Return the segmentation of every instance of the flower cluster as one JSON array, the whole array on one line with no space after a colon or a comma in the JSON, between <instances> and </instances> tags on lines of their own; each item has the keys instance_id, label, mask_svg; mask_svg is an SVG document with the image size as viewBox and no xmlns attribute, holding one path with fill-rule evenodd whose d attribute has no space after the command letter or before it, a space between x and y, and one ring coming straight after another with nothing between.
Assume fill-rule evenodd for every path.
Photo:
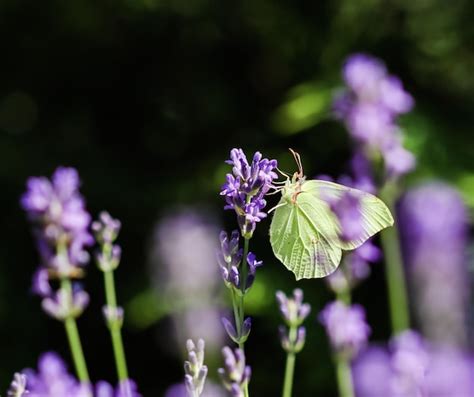
<instances>
[{"instance_id":1,"label":"flower cluster","mask_svg":"<svg viewBox=\"0 0 474 397\"><path fill-rule=\"evenodd\" d=\"M276 298L279 305L280 312L289 330L289 332L285 326L280 326L279 331L281 344L284 350L289 353L299 353L303 348L305 343L306 333L305 327L301 325L311 311L311 308L309 304L303 302L303 292L300 288L293 291L293 297L288 297L281 291L276 291Z\"/></svg>"},{"instance_id":2,"label":"flower cluster","mask_svg":"<svg viewBox=\"0 0 474 397\"><path fill-rule=\"evenodd\" d=\"M204 363L204 354L205 342L201 339L198 340L197 345L190 339L187 340L186 346L188 353L188 360L184 363L185 375L185 385L189 396L196 397L200 397L203 391L208 370L207 366Z\"/></svg>"},{"instance_id":3,"label":"flower cluster","mask_svg":"<svg viewBox=\"0 0 474 397\"><path fill-rule=\"evenodd\" d=\"M263 211L266 205L264 197L271 187L273 180L278 177L274 170L277 166L277 161L263 158L261 152L256 152L250 165L242 149L232 149L230 155L230 159L226 162L232 166L232 174L226 174L226 183L222 186L221 195L226 197L226 204L225 209L230 209L236 212L242 236L247 239L251 237L255 229L257 223L268 215Z\"/></svg>"},{"instance_id":4,"label":"flower cluster","mask_svg":"<svg viewBox=\"0 0 474 397\"><path fill-rule=\"evenodd\" d=\"M474 390L474 379L472 375L474 369L472 358L456 350L435 348L426 343L416 332L408 330L395 337L387 348L376 346L370 347L355 360L353 369L355 388L358 396L376 397L381 396L393 397L402 396L424 396L428 397L447 396L471 396Z\"/></svg>"},{"instance_id":5,"label":"flower cluster","mask_svg":"<svg viewBox=\"0 0 474 397\"><path fill-rule=\"evenodd\" d=\"M89 257L84 248L93 244L93 239L88 230L91 218L85 207L84 200L79 191L79 177L76 169L59 167L54 173L50 181L44 177L31 177L27 183L27 190L21 200L22 206L35 226L35 236L37 240L37 244L42 260L42 266L58 277L75 277L80 271L78 267L87 263Z\"/></svg>"},{"instance_id":6,"label":"flower cluster","mask_svg":"<svg viewBox=\"0 0 474 397\"><path fill-rule=\"evenodd\" d=\"M80 383L70 374L61 358L55 353L49 352L42 355L39 360L38 365L38 370L28 369L24 370L22 374L15 374L15 380L18 386L16 390L23 390L23 394L11 394L11 396L46 397L132 397L141 397L137 390L135 383L130 380L123 381L115 388L106 382L102 381L98 382L95 387L84 383ZM25 394L25 386L29 393ZM11 390L13 390L13 383Z\"/></svg>"},{"instance_id":7,"label":"flower cluster","mask_svg":"<svg viewBox=\"0 0 474 397\"><path fill-rule=\"evenodd\" d=\"M219 368L218 372L226 389L231 393L232 397L244 397L244 391L250 381L251 373L251 368L246 365L244 352L238 348L233 351L228 347L224 347L222 351L224 359L225 368Z\"/></svg>"},{"instance_id":8,"label":"flower cluster","mask_svg":"<svg viewBox=\"0 0 474 397\"><path fill-rule=\"evenodd\" d=\"M355 305L349 306L339 301L328 303L319 316L319 320L325 327L332 346L336 354L341 354L346 357L351 358L355 356L367 342L370 332L370 328L366 322L364 309L359 305Z\"/></svg>"},{"instance_id":9,"label":"flower cluster","mask_svg":"<svg viewBox=\"0 0 474 397\"><path fill-rule=\"evenodd\" d=\"M397 117L402 114L406 113L412 109L414 102L412 98L403 88L401 81L396 77L388 73L384 64L375 58L362 54L356 54L348 58L343 68L343 77L348 89L336 99L334 106L336 115L345 121L347 127L354 139L363 146L372 150L376 150L383 155L387 172L391 176L396 176L404 174L413 169L415 162L413 155L402 147L400 130L396 123Z\"/></svg>"},{"instance_id":10,"label":"flower cluster","mask_svg":"<svg viewBox=\"0 0 474 397\"><path fill-rule=\"evenodd\" d=\"M121 257L121 250L120 246L113 244L117 237L120 230L121 224L119 220L112 218L108 212L103 211L99 215L99 219L93 222L91 226L92 230L94 231L97 242L101 245L101 252L96 254L96 261L100 270L104 272L114 270L118 267Z\"/></svg>"},{"instance_id":11,"label":"flower cluster","mask_svg":"<svg viewBox=\"0 0 474 397\"><path fill-rule=\"evenodd\" d=\"M258 261L255 255L251 252L248 253L246 258L245 265L242 264L242 249L239 249L239 232L235 229L229 237L225 231L221 232L219 237L220 239L221 248L217 253L217 258L221 273L223 279L226 287L234 289L236 293L243 294L247 292L253 284L256 274L256 269L263 264L263 261ZM240 268L242 266L247 266L245 279L242 279Z\"/></svg>"},{"instance_id":12,"label":"flower cluster","mask_svg":"<svg viewBox=\"0 0 474 397\"><path fill-rule=\"evenodd\" d=\"M89 257L85 248L93 243L93 238L88 231L91 217L85 209L84 199L79 192L79 178L76 169L59 167L55 172L50 180L44 177L31 177L27 183L27 190L22 197L21 203L34 225L34 231L42 263L33 278L33 291L43 298L42 306L46 313L55 318L63 320L69 317L76 317L80 315L89 302L88 294L82 290L80 284L74 284L72 288L68 285L61 283L60 288L54 291L50 283L50 279L58 279L62 280L80 277L82 273L82 266L87 262Z\"/></svg>"},{"instance_id":13,"label":"flower cluster","mask_svg":"<svg viewBox=\"0 0 474 397\"><path fill-rule=\"evenodd\" d=\"M466 256L469 232L468 227L468 212L461 196L454 188L446 184L431 182L412 189L402 199L400 209L401 236L409 271L414 285L415 313L418 315L423 332L431 341L458 346L465 345L468 339L466 330L469 296L469 273Z\"/></svg>"}]
</instances>

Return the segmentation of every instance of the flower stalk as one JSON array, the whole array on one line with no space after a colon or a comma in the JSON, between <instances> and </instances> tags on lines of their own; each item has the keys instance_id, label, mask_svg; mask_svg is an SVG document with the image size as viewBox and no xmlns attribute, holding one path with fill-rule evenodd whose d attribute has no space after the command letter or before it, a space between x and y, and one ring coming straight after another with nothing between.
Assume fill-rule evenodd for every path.
<instances>
[{"instance_id":1,"label":"flower stalk","mask_svg":"<svg viewBox=\"0 0 474 397\"><path fill-rule=\"evenodd\" d=\"M103 309L105 320L110 333L116 367L117 374L119 381L125 381L129 379L125 353L122 337L121 330L123 323L123 309L117 305L117 301L114 276L114 271L118 266L120 262L121 251L119 246L113 244L116 239L121 226L120 222L112 217L106 212L102 212L99 216L99 220L92 223L92 228L101 247L100 253L96 255L96 261L99 268L103 273L106 303Z\"/></svg>"},{"instance_id":2,"label":"flower stalk","mask_svg":"<svg viewBox=\"0 0 474 397\"><path fill-rule=\"evenodd\" d=\"M388 298L389 302L392 331L394 335L399 333L409 328L409 317L407 291L403 263L401 255L397 226L383 230L381 234L381 241L386 263L386 275ZM381 191L381 196L384 200L392 212L394 211L394 195L393 191L387 187Z\"/></svg>"}]
</instances>

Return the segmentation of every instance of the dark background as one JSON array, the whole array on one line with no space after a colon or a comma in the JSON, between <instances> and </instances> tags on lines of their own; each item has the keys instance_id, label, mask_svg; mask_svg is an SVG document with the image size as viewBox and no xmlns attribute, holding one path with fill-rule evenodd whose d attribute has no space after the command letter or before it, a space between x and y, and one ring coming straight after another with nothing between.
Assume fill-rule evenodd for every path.
<instances>
[{"instance_id":1,"label":"dark background","mask_svg":"<svg viewBox=\"0 0 474 397\"><path fill-rule=\"evenodd\" d=\"M150 286L146 264L151 232L157 219L180 204L204 206L232 228L234 215L223 212L219 189L227 169L223 162L232 147L242 147L250 155L255 149L279 160L282 168L291 172L295 166L286 148L291 147L301 152L307 175L343 173L352 149L345 129L327 116L332 91L340 85L340 67L346 55L364 50L385 60L391 72L399 75L418 103L414 111L401 120L406 132L406 144L417 156L419 167L406 181L408 185L427 178L441 178L460 188L471 207L474 203L473 135L474 107L474 2L425 0L230 1L193 0L41 1L1 0L0 7L0 165L1 192L0 289L0 386L4 391L14 371L34 365L41 351L54 350L69 358L61 325L42 314L39 301L29 293L31 275L38 262L29 228L18 202L29 175L50 175L57 165L70 165L79 169L89 210L95 215L104 208L124 222L120 240L124 257L117 276L119 299L125 305ZM131 373L145 396L160 396L166 387L182 378L182 363L156 340L167 338L167 316L143 328L127 320L124 332ZM279 320L272 300L266 313L257 313L247 352L254 374L251 385L253 395L278 395L285 357L278 346L276 330ZM326 339L313 314L308 322L308 344L299 359L295 395L331 395L336 387ZM100 314L102 294L100 274L92 266L86 284L93 303L79 323L93 379L115 379L111 351ZM375 340L383 340L390 336L383 268L376 264L371 278L356 291L355 300L366 305ZM251 244L267 265L260 271L272 294L277 287L288 291L296 286L293 277L272 257L267 237L269 221L261 223ZM316 314L331 297L321 280L300 282Z\"/></svg>"}]
</instances>

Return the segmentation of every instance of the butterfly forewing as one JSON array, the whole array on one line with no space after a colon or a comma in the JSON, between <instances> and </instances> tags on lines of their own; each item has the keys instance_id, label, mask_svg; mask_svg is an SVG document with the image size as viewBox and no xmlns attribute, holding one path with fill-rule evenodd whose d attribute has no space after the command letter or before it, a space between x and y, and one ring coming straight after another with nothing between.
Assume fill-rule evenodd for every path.
<instances>
[{"instance_id":1,"label":"butterfly forewing","mask_svg":"<svg viewBox=\"0 0 474 397\"><path fill-rule=\"evenodd\" d=\"M318 227L311 215L301 209L299 203L301 199L297 198L296 203L288 203L277 208L273 217L270 229L270 241L275 255L287 268L293 272L298 280L302 278L318 278L326 276L334 271L340 263L341 255L341 250L337 245L329 243L325 236L318 231ZM282 198L281 205L286 202ZM306 205L306 199L303 199L304 205Z\"/></svg>"}]
</instances>

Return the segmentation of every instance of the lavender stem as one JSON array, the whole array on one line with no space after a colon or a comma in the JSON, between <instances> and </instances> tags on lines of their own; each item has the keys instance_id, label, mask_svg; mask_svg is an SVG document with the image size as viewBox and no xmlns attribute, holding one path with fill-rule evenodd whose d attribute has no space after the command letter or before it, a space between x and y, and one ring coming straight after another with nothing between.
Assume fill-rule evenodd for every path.
<instances>
[{"instance_id":1,"label":"lavender stem","mask_svg":"<svg viewBox=\"0 0 474 397\"><path fill-rule=\"evenodd\" d=\"M341 397L354 397L354 391L352 379L352 374L349 362L349 360L341 354L336 354L335 359L336 366L339 395Z\"/></svg>"},{"instance_id":2,"label":"lavender stem","mask_svg":"<svg viewBox=\"0 0 474 397\"><path fill-rule=\"evenodd\" d=\"M80 339L76 321L74 317L70 316L64 320L64 322L67 336L76 370L77 375L80 381L84 383L89 383L90 380L86 364ZM69 293L72 300L72 287L71 282L68 278L61 279L61 287Z\"/></svg>"},{"instance_id":3,"label":"lavender stem","mask_svg":"<svg viewBox=\"0 0 474 397\"><path fill-rule=\"evenodd\" d=\"M295 363L296 355L294 352L288 352L287 357L285 369L283 392L282 397L291 397L292 395L293 380L294 374ZM291 326L289 332L289 340L293 342L297 340L297 327Z\"/></svg>"},{"instance_id":4,"label":"lavender stem","mask_svg":"<svg viewBox=\"0 0 474 397\"><path fill-rule=\"evenodd\" d=\"M381 234L381 241L384 253L386 264L386 278L387 282L391 321L393 334L396 334L404 330L409 328L409 322L408 303L406 285L402 257L401 258L400 245L397 226L383 230ZM395 213L394 193L388 185L380 192L381 197L393 213Z\"/></svg>"},{"instance_id":5,"label":"lavender stem","mask_svg":"<svg viewBox=\"0 0 474 397\"><path fill-rule=\"evenodd\" d=\"M119 381L128 380L128 372L122 338L120 326L117 321L108 321L108 324L111 336L118 377ZM117 304L113 270L104 271L104 280L107 306L113 310L117 310Z\"/></svg>"}]
</instances>

